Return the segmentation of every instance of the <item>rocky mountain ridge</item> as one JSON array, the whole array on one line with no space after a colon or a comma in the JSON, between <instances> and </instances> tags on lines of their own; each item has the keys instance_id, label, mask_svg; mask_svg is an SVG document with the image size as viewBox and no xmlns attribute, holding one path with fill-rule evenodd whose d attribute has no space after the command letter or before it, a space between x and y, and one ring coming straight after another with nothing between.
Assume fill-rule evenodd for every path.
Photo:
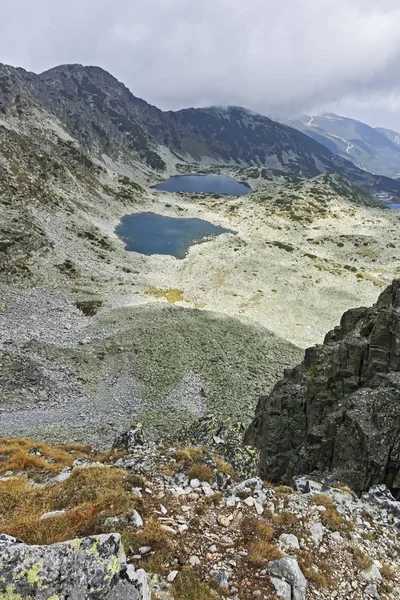
<instances>
[{"instance_id":1,"label":"rocky mountain ridge","mask_svg":"<svg viewBox=\"0 0 400 600\"><path fill-rule=\"evenodd\" d=\"M138 159L146 168L156 171L164 171L172 161L213 165L263 165L270 170L271 179L309 178L327 171L334 171L348 178L351 182L368 191L400 195L400 184L388 178L374 176L359 169L350 162L333 154L324 146L293 129L239 107L195 109L164 112L136 97L121 83L101 68L78 65L62 65L38 75L3 65L0 68L0 82L2 95L0 109L5 117L8 113L20 115L26 110L36 106L55 115L70 134L88 150L104 160L105 156L123 164Z\"/></svg>"},{"instance_id":2,"label":"rocky mountain ridge","mask_svg":"<svg viewBox=\"0 0 400 600\"><path fill-rule=\"evenodd\" d=\"M351 161L362 169L374 173L396 178L400 173L400 159L399 136L396 132L382 128L374 128L360 121L330 113L323 113L319 114L307 115L285 121L289 125L301 131L327 147L335 154Z\"/></svg>"}]
</instances>

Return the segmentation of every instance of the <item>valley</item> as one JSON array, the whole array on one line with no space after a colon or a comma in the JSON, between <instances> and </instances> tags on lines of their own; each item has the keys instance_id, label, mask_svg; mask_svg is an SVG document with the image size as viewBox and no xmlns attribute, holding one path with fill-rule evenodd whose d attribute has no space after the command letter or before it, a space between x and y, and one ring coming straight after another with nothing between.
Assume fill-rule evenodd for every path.
<instances>
[{"instance_id":1,"label":"valley","mask_svg":"<svg viewBox=\"0 0 400 600\"><path fill-rule=\"evenodd\" d=\"M239 107L216 107L164 112L136 97L110 74L96 66L64 65L38 75L0 64L0 599L185 600L259 599L308 600L397 600L400 588L398 530L400 523L399 433L400 305L400 181L367 173L300 132Z\"/></svg>"},{"instance_id":2,"label":"valley","mask_svg":"<svg viewBox=\"0 0 400 600\"><path fill-rule=\"evenodd\" d=\"M151 436L172 435L181 425L209 412L250 423L259 395L268 392L287 368L299 363L307 346L322 342L326 332L338 323L344 311L354 306L370 305L398 273L400 213L374 200L370 193L395 193L400 183L356 170L304 135L243 109L203 109L164 113L138 99L109 74L99 68L68 65L39 76L2 66L0 197L2 210L0 268L0 411L3 434L52 441L73 441L106 447L134 421L142 421ZM175 241L165 240L172 253L126 251L126 241L116 235L122 219L150 213L166 223L204 223L219 235L201 243L173 249ZM246 195L160 191L153 187L170 177L189 176L240 182ZM343 168L350 177L364 183L357 188L342 176ZM323 162L337 168L339 173L327 173ZM235 135L241 130L241 148L236 148ZM143 243L149 240L142 226Z\"/></svg>"},{"instance_id":3,"label":"valley","mask_svg":"<svg viewBox=\"0 0 400 600\"><path fill-rule=\"evenodd\" d=\"M362 204L366 200L347 187L334 176L321 176L300 185L263 188L246 197L170 193L151 190L130 191L122 200L105 196L73 203L73 210L36 209L31 213L53 245L45 254L35 253L24 264L31 274L27 281L2 287L0 321L3 390L8 390L0 406L3 433L13 436L26 436L53 441L91 442L105 447L135 419L140 419L155 437L167 429L171 435L184 423L209 411L250 422L258 395L269 390L287 367L300 361L304 348L322 341L326 332L338 323L343 312L354 305L370 305L398 272L400 212ZM125 244L114 232L123 215L149 213L175 219L200 219L219 227L235 231L191 247L183 260L163 254L148 255L125 251ZM10 213L21 215L14 206Z\"/></svg>"}]
</instances>

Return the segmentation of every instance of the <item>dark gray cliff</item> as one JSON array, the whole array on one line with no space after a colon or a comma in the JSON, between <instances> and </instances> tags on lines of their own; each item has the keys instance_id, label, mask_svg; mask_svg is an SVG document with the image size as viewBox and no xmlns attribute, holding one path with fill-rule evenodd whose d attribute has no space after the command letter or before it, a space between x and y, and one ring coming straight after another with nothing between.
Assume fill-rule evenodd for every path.
<instances>
[{"instance_id":1,"label":"dark gray cliff","mask_svg":"<svg viewBox=\"0 0 400 600\"><path fill-rule=\"evenodd\" d=\"M302 363L293 369L286 372L284 377L275 387L270 395L259 399L255 419L246 434L246 443L255 445L261 450L261 476L273 481L291 482L294 475L314 473L327 474L361 492L378 483L385 483L396 497L400 499L400 280L396 280L381 295L374 307L353 309L343 315L340 326L327 334L323 345L309 348Z\"/></svg>"}]
</instances>

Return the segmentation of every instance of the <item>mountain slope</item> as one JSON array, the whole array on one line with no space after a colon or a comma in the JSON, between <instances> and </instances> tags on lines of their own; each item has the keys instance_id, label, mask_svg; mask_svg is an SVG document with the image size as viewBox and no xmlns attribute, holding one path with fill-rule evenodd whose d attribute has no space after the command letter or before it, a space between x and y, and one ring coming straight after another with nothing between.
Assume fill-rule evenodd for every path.
<instances>
[{"instance_id":1,"label":"mountain slope","mask_svg":"<svg viewBox=\"0 0 400 600\"><path fill-rule=\"evenodd\" d=\"M390 130L375 129L359 121L329 113L324 113L310 116L304 115L287 123L323 144L334 153L353 162L361 169L377 174L394 177L400 173L400 146L395 140L395 132L384 133Z\"/></svg>"},{"instance_id":2,"label":"mountain slope","mask_svg":"<svg viewBox=\"0 0 400 600\"><path fill-rule=\"evenodd\" d=\"M296 130L239 107L195 109L164 112L136 97L121 83L108 73L97 67L84 67L80 65L62 65L38 75L0 65L0 100L2 113L24 118L26 112L35 107L57 117L63 128L81 144L84 149L101 160L111 159L121 165L140 163L144 168L153 172L175 169L176 163L215 165L265 166L275 178L286 180L297 178L306 179L328 171L334 171L344 176L354 184L372 193L383 192L400 197L400 183L385 177L377 177L359 169L350 162L331 153L325 146Z\"/></svg>"},{"instance_id":3,"label":"mountain slope","mask_svg":"<svg viewBox=\"0 0 400 600\"><path fill-rule=\"evenodd\" d=\"M377 131L385 136L395 145L400 147L400 134L397 132L389 129L383 128L376 128Z\"/></svg>"},{"instance_id":4,"label":"mountain slope","mask_svg":"<svg viewBox=\"0 0 400 600\"><path fill-rule=\"evenodd\" d=\"M398 194L400 186L389 180L380 180L360 171L347 161L340 160L323 146L292 129L240 107L193 109L164 112L136 97L122 84L102 69L77 65L58 66L40 75L40 79L50 91L52 107L62 119L68 118L68 123L75 135L90 122L89 135L107 150L110 146L110 134L114 137L117 129L117 139L125 138L125 146L129 150L138 146L140 153L144 147L146 162L154 168L162 169L163 164L147 153L154 140L160 147L166 147L183 161L215 164L264 165L281 173L276 173L289 179L294 177L309 178L325 171L335 171L345 176L355 184L370 190ZM92 121L103 124L97 133ZM60 103L60 97L66 98ZM83 113L85 122L81 122Z\"/></svg>"}]
</instances>

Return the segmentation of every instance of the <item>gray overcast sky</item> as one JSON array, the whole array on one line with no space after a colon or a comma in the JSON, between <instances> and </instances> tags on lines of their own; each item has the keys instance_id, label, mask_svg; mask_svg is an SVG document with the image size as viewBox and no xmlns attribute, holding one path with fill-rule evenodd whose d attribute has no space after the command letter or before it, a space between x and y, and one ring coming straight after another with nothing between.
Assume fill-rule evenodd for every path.
<instances>
[{"instance_id":1,"label":"gray overcast sky","mask_svg":"<svg viewBox=\"0 0 400 600\"><path fill-rule=\"evenodd\" d=\"M400 129L400 0L10 0L0 0L0 61L38 72L62 63L76 62L101 66L125 83L133 93L165 109L216 104L239 104L268 115L310 112L326 109L365 120L371 124Z\"/></svg>"}]
</instances>

